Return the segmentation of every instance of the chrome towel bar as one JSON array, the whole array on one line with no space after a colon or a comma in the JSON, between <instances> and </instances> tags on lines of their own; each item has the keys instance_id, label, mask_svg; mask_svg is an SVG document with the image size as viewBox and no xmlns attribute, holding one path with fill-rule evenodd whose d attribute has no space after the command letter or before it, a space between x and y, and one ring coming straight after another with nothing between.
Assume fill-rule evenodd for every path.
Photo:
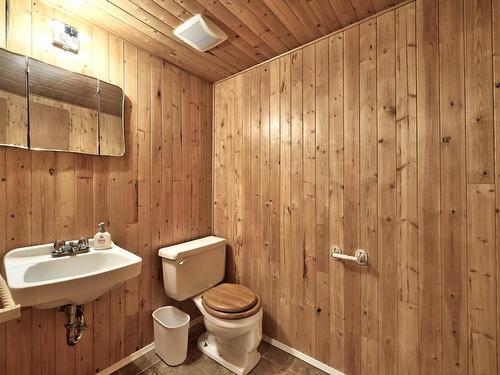
<instances>
[{"instance_id":1,"label":"chrome towel bar","mask_svg":"<svg viewBox=\"0 0 500 375\"><path fill-rule=\"evenodd\" d=\"M368 262L368 255L365 250L361 249L357 249L354 256L344 255L342 250L339 246L335 246L331 249L330 253L330 256L335 260L340 261L338 260L345 261L351 261L356 263L361 266L367 266Z\"/></svg>"}]
</instances>

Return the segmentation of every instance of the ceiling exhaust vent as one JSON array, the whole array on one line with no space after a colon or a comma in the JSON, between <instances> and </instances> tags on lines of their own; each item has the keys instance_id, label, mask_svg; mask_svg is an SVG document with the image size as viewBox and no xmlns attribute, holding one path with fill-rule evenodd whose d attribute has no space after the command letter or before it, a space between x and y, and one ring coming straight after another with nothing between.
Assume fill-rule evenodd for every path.
<instances>
[{"instance_id":1,"label":"ceiling exhaust vent","mask_svg":"<svg viewBox=\"0 0 500 375\"><path fill-rule=\"evenodd\" d=\"M199 14L198 14L188 20L179 26L174 30L174 34L179 38L200 52L204 52L218 45L227 39L227 34L223 31L213 22L209 19Z\"/></svg>"}]
</instances>

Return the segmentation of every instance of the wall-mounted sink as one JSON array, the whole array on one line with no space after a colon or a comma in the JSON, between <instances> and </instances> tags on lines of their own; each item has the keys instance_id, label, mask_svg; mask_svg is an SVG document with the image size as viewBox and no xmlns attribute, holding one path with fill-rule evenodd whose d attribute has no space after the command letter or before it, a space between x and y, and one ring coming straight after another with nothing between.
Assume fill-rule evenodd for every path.
<instances>
[{"instance_id":1,"label":"wall-mounted sink","mask_svg":"<svg viewBox=\"0 0 500 375\"><path fill-rule=\"evenodd\" d=\"M81 305L97 298L117 285L140 274L142 259L134 254L121 248L113 243L112 249L102 250L95 250L92 246L89 253L55 258L50 255L54 244L45 244L15 249L7 253L4 258L4 264L7 282L14 300L23 307L30 306L43 309L56 307L70 304Z\"/></svg>"}]
</instances>

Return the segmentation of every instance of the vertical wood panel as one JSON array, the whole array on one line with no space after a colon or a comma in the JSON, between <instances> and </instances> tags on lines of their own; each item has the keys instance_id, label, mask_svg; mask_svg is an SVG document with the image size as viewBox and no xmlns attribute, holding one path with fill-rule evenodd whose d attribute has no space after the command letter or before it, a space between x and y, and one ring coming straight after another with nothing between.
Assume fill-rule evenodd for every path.
<instances>
[{"instance_id":1,"label":"vertical wood panel","mask_svg":"<svg viewBox=\"0 0 500 375\"><path fill-rule=\"evenodd\" d=\"M125 116L126 129L125 127L126 150L130 150L125 155L125 159L127 174L127 180L125 202L125 246L137 253L139 248L138 227L138 116L138 81L138 53L137 48L125 42L124 51L124 67L125 75L124 90L127 98L125 109ZM139 316L138 277L125 282L125 325L127 328L125 331L125 343L124 347L125 355L128 355L136 351L139 347Z\"/></svg>"},{"instance_id":2,"label":"vertical wood panel","mask_svg":"<svg viewBox=\"0 0 500 375\"><path fill-rule=\"evenodd\" d=\"M343 81L344 73L344 35L342 33L329 39L329 57L330 67L329 76L330 98L329 147L330 151L329 172L329 180L330 200L329 204L330 246L339 246L344 249L343 231L344 219L344 137L344 85ZM344 280L344 267L342 263L330 261L330 289L332 285L338 286L336 293L332 293L330 297L330 360L333 367L344 370L345 346L345 338L344 291L342 287Z\"/></svg>"},{"instance_id":3,"label":"vertical wood panel","mask_svg":"<svg viewBox=\"0 0 500 375\"><path fill-rule=\"evenodd\" d=\"M417 20L417 93L418 144L418 232L419 288L419 372L439 374L442 370L442 357L441 320L434 317L441 317L441 263L435 259L441 259L440 232L440 185L439 164L440 160L439 129L439 85L438 74L439 70L438 53L438 14L437 3L433 1L421 0L416 2Z\"/></svg>"},{"instance_id":4,"label":"vertical wood panel","mask_svg":"<svg viewBox=\"0 0 500 375\"><path fill-rule=\"evenodd\" d=\"M280 247L280 261L279 266L280 276L279 280L280 294L280 304L281 308L278 311L277 321L279 326L278 339L286 344L291 343L290 330L292 319L290 308L290 296L291 292L290 288L292 280L291 273L290 234L290 221L291 217L290 200L291 146L291 111L290 68L291 60L289 54L279 59L280 65L280 171Z\"/></svg>"},{"instance_id":5,"label":"vertical wood panel","mask_svg":"<svg viewBox=\"0 0 500 375\"><path fill-rule=\"evenodd\" d=\"M467 150L466 154L467 160L467 179L469 183L493 183L494 161L493 114L490 86L492 81L492 9L490 0L473 0L464 2L465 30L465 62L466 108Z\"/></svg>"},{"instance_id":6,"label":"vertical wood panel","mask_svg":"<svg viewBox=\"0 0 500 375\"><path fill-rule=\"evenodd\" d=\"M311 355L312 337L306 333L312 331L308 325L314 321L308 314L313 309L308 306L304 308L303 303L304 283L308 274L304 272L305 262L304 236L302 218L303 206L302 202L303 180L303 69L303 54L301 50L291 55L291 166L290 188L291 216L290 220L291 234L291 267L293 287L291 291L291 314L305 323L298 325L292 325L292 342L301 342L297 349Z\"/></svg>"},{"instance_id":7,"label":"vertical wood panel","mask_svg":"<svg viewBox=\"0 0 500 375\"><path fill-rule=\"evenodd\" d=\"M359 173L360 161L359 138L360 134L359 111L359 83L359 26L344 31L344 209L346 214L344 218L344 250L351 255L359 246L359 227L360 211L359 206L360 184ZM360 269L353 264L344 264L344 294L349 297L344 299L345 305L345 372L350 373L359 373L361 368L361 358L356 352L361 340L360 324L359 320L350 318L359 314L361 298L360 291Z\"/></svg>"},{"instance_id":8,"label":"vertical wood panel","mask_svg":"<svg viewBox=\"0 0 500 375\"><path fill-rule=\"evenodd\" d=\"M443 287L443 374L460 374L467 373L467 290L466 205L467 199L466 176L466 144L464 82L464 39L456 37L464 32L463 9L463 1L441 1L439 9L440 69L441 163L442 229Z\"/></svg>"},{"instance_id":9,"label":"vertical wood panel","mask_svg":"<svg viewBox=\"0 0 500 375\"><path fill-rule=\"evenodd\" d=\"M312 354L316 352L316 342L315 338L307 336L307 332L316 332L316 313L315 309L316 301L316 288L315 257L316 242L314 222L315 223L316 192L315 188L316 172L315 163L316 141L315 110L315 70L316 66L315 61L315 48L313 44L303 49L303 142L303 155L302 159L303 171L302 201L303 207L302 223L303 229L303 265L302 280L304 292L302 302L304 313L304 325L303 329L306 336L306 351Z\"/></svg>"},{"instance_id":10,"label":"vertical wood panel","mask_svg":"<svg viewBox=\"0 0 500 375\"><path fill-rule=\"evenodd\" d=\"M469 373L476 374L497 374L496 341L496 300L497 296L496 285L496 264L490 260L495 257L495 215L494 204L495 194L494 185L486 184L477 184L468 186L467 193L467 226L468 230L469 284L468 292L470 337L469 346Z\"/></svg>"},{"instance_id":11,"label":"vertical wood panel","mask_svg":"<svg viewBox=\"0 0 500 375\"><path fill-rule=\"evenodd\" d=\"M381 345L379 354L380 372L387 374L397 374L397 278L396 217L396 121L395 78L395 15L393 11L379 17L377 28L377 102L378 110L377 117L378 139L378 175L379 179L378 190L378 213L379 217L378 226L378 245L380 249L379 280L380 314L379 333L381 338Z\"/></svg>"},{"instance_id":12,"label":"vertical wood panel","mask_svg":"<svg viewBox=\"0 0 500 375\"><path fill-rule=\"evenodd\" d=\"M416 78L416 72L415 5L414 3L396 10L396 109L397 155L397 235L396 239L398 260L398 344L397 349L399 373L418 374L418 296L419 292L418 277L418 233L417 200L417 155Z\"/></svg>"},{"instance_id":13,"label":"vertical wood panel","mask_svg":"<svg viewBox=\"0 0 500 375\"><path fill-rule=\"evenodd\" d=\"M363 248L370 249L370 267L361 271L361 330L361 372L368 374L378 373L378 330L378 257L377 252L378 246L377 227L378 223L377 190L378 171L377 146L377 115L375 111L377 107L377 22L361 23L360 28L360 177L360 243Z\"/></svg>"},{"instance_id":14,"label":"vertical wood panel","mask_svg":"<svg viewBox=\"0 0 500 375\"><path fill-rule=\"evenodd\" d=\"M316 355L322 362L329 363L330 359L329 343L330 339L329 333L330 329L329 310L330 306L329 297L329 221L329 197L328 174L321 171L329 171L329 79L329 61L328 40L324 39L315 44L315 104L316 142L315 159L316 179L315 183L316 199L316 215L315 236L316 240L315 253L316 265L315 269L316 277Z\"/></svg>"}]
</instances>

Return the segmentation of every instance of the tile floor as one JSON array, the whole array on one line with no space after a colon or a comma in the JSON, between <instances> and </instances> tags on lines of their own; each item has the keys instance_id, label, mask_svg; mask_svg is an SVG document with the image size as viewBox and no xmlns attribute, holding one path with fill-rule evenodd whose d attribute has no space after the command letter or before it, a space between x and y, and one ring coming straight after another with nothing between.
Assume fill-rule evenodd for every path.
<instances>
[{"instance_id":1,"label":"tile floor","mask_svg":"<svg viewBox=\"0 0 500 375\"><path fill-rule=\"evenodd\" d=\"M157 356L153 350L145 354L133 362L127 365L114 373L114 375L135 375L139 374L144 375L170 374L175 375L233 375L233 373L218 364L197 350L196 340L201 332L197 332L190 336L187 360L182 365L175 367L169 367ZM250 374L255 375L269 375L273 374L286 375L319 375L325 373L294 357L285 352L266 343L262 342L259 347L259 351L262 355L262 359Z\"/></svg>"}]
</instances>

